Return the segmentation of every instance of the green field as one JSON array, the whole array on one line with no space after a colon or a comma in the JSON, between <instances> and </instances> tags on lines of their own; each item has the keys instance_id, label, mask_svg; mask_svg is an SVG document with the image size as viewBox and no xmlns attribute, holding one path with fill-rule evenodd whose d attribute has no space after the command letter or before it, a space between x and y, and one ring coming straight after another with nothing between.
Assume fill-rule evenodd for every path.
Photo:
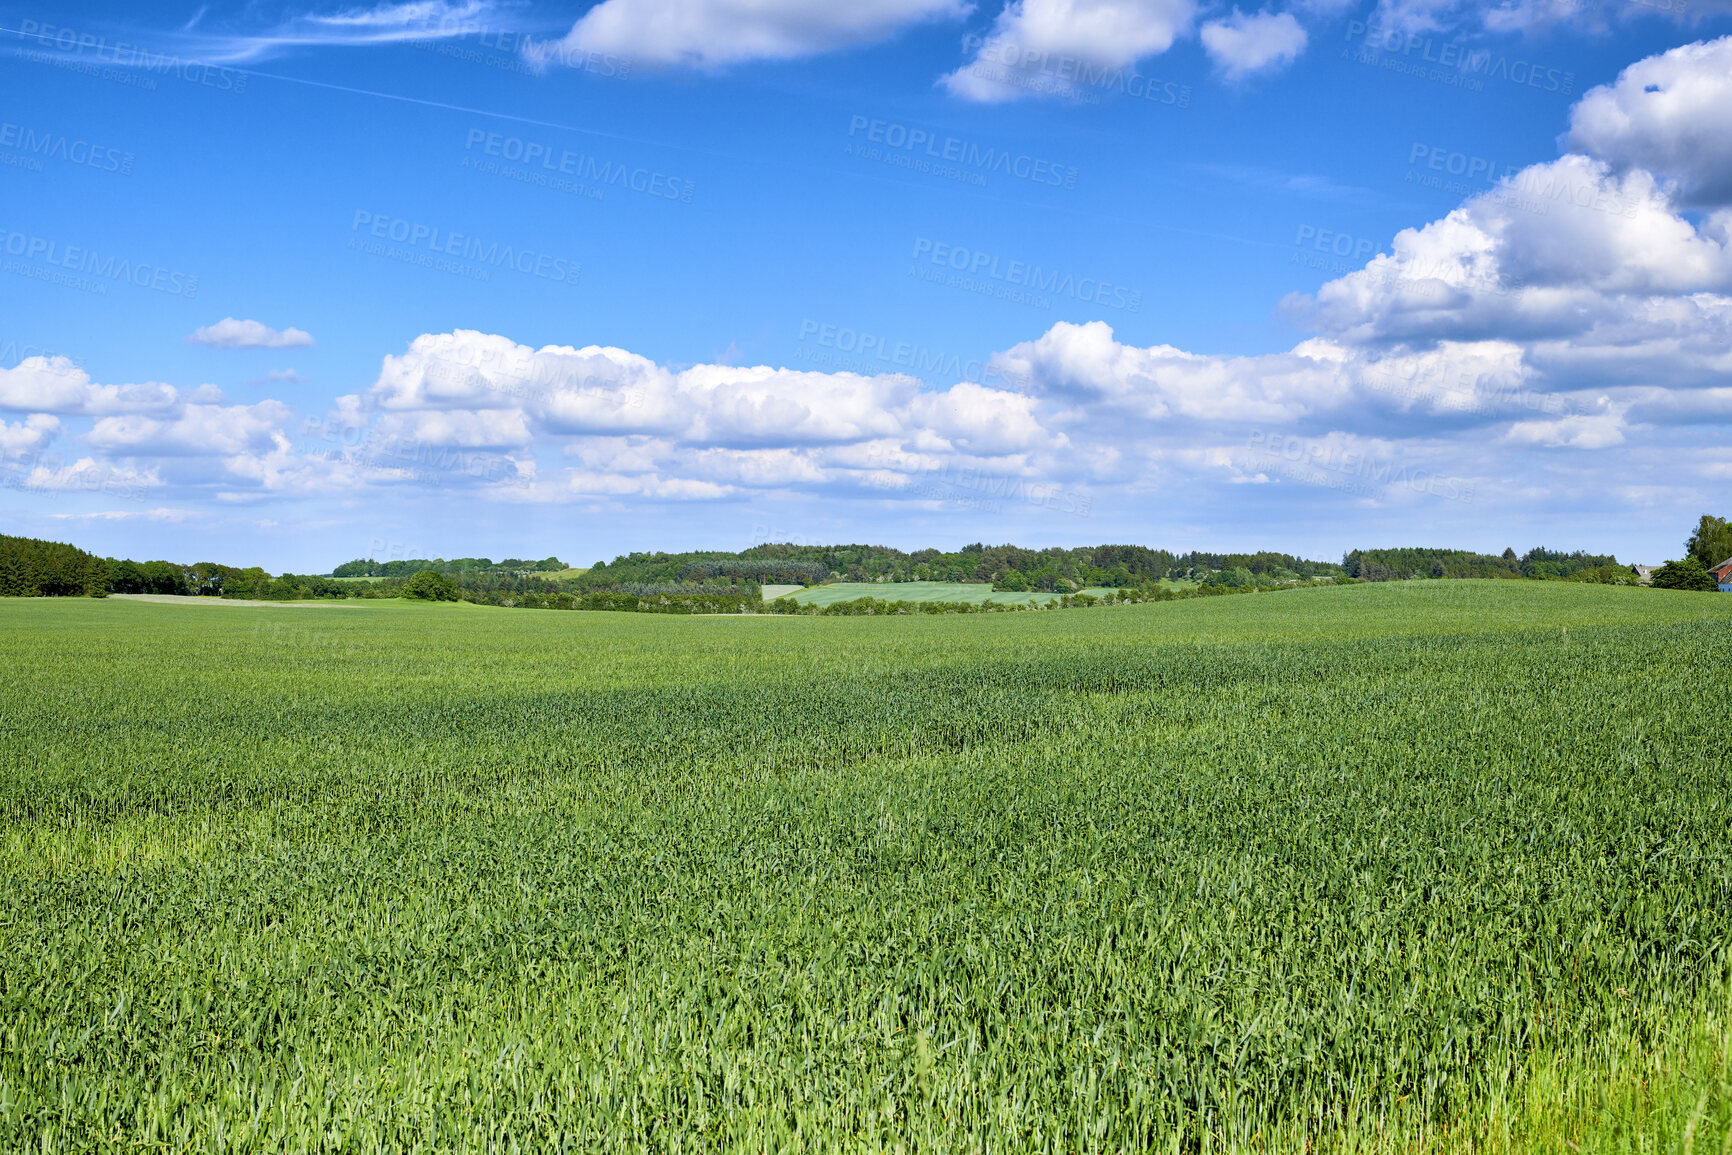
<instances>
[{"instance_id":1,"label":"green field","mask_svg":"<svg viewBox=\"0 0 1732 1155\"><path fill-rule=\"evenodd\" d=\"M1732 755L1732 597L1560 583L1439 580L1033 614L844 618L663 616L368 602L341 614L55 598L0 600L0 1151L902 1150L907 1151L1725 1151L1732 1142Z\"/></svg>"},{"instance_id":2,"label":"green field","mask_svg":"<svg viewBox=\"0 0 1732 1155\"><path fill-rule=\"evenodd\" d=\"M868 597L889 601L966 603L978 605L990 600L1002 605L1019 605L1055 601L1060 594L1043 591L1021 592L994 591L989 583L917 582L888 583L860 582L838 582L805 589L791 596L799 603L823 606ZM1087 589L1079 592L1100 596L1113 591L1102 589Z\"/></svg>"}]
</instances>

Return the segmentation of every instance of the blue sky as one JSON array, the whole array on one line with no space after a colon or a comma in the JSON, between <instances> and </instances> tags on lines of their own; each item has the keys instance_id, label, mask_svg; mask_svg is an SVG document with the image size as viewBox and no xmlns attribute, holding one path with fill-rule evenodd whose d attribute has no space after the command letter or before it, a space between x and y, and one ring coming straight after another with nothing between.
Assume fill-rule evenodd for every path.
<instances>
[{"instance_id":1,"label":"blue sky","mask_svg":"<svg viewBox=\"0 0 1732 1155\"><path fill-rule=\"evenodd\" d=\"M6 531L73 541L104 553L318 572L355 556L548 556L584 564L631 549L741 548L762 539L954 547L968 541L1281 549L1321 558L1376 544L1588 548L1648 562L1672 556L1701 511L1725 512L1732 460L1732 17L1725 0L1303 0L1250 9L1192 0L871 0L830 8L779 0L608 0L595 6L429 1L405 4L0 5L0 511Z\"/></svg>"}]
</instances>

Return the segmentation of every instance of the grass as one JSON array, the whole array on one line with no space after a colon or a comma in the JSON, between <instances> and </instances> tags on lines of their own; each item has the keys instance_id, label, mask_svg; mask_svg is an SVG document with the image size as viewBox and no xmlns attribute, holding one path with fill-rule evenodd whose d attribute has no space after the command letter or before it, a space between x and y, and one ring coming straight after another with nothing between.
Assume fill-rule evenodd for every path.
<instances>
[{"instance_id":1,"label":"grass","mask_svg":"<svg viewBox=\"0 0 1732 1155\"><path fill-rule=\"evenodd\" d=\"M0 1150L1056 1150L1725 1151L1732 1136L1727 944L1732 937L1732 706L1711 675L1732 663L1732 598L1557 583L1438 582L1360 586L1049 614L728 620L387 603L329 616L258 607L204 615L138 602L6 600L0 617Z\"/></svg>"}]
</instances>

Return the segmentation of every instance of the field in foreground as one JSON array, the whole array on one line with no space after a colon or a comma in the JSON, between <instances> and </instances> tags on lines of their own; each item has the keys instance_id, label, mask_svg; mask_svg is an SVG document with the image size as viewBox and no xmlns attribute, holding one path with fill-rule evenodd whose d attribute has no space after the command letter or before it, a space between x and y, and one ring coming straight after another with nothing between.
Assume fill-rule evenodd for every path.
<instances>
[{"instance_id":1,"label":"field in foreground","mask_svg":"<svg viewBox=\"0 0 1732 1155\"><path fill-rule=\"evenodd\" d=\"M1732 1037L1727 1018L1732 906L1732 597L1559 584L1442 582L1361 586L1044 614L939 617L706 619L395 604L324 615L249 606L211 614L139 602L4 600L0 616L0 1149L343 1150L571 1149L1318 1150L1725 1151L1732 1140Z\"/></svg>"}]
</instances>

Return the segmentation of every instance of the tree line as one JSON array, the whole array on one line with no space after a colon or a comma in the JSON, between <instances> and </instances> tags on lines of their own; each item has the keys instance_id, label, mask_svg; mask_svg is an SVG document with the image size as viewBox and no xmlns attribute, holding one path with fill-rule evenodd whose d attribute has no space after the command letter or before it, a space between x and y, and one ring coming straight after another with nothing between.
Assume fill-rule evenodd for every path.
<instances>
[{"instance_id":1,"label":"tree line","mask_svg":"<svg viewBox=\"0 0 1732 1155\"><path fill-rule=\"evenodd\" d=\"M569 568L558 557L550 557L537 561L511 558L496 562L484 557L477 558L392 560L380 563L372 559L358 559L336 566L329 575L334 578L373 577L407 578L424 571L440 573L448 576L460 574L522 574L556 572Z\"/></svg>"},{"instance_id":2,"label":"tree line","mask_svg":"<svg viewBox=\"0 0 1732 1155\"><path fill-rule=\"evenodd\" d=\"M1581 550L1566 552L1539 547L1518 556L1512 548L1507 548L1498 556L1459 550L1416 548L1353 550L1345 555L1342 563L1348 576L1370 581L1409 580L1431 578L1497 578L1566 579L1586 571L1609 567L1620 568L1615 555L1594 555Z\"/></svg>"},{"instance_id":3,"label":"tree line","mask_svg":"<svg viewBox=\"0 0 1732 1155\"><path fill-rule=\"evenodd\" d=\"M109 589L109 574L105 560L69 544L0 534L0 597L106 596Z\"/></svg>"},{"instance_id":4,"label":"tree line","mask_svg":"<svg viewBox=\"0 0 1732 1155\"><path fill-rule=\"evenodd\" d=\"M401 598L470 601L489 605L675 612L736 612L738 607L759 603L763 585L818 585L832 580L891 583L924 580L991 584L995 590L1058 592L1058 605L1073 605L1084 588L1116 589L1120 600L1162 600L1162 580L1190 582L1203 594L1285 588L1314 582L1381 581L1451 578L1514 578L1636 584L1635 571L1613 556L1537 547L1519 555L1511 548L1497 555L1421 547L1351 550L1336 564L1267 550L1249 553L1175 552L1137 545L1034 549L976 542L951 552L929 549L907 552L885 546L762 544L743 551L637 552L622 555L572 576L557 556L538 560L475 558L347 562L328 575L270 574L261 567L103 558L66 543L0 535L0 596L103 596L111 592L274 600ZM1732 523L1704 514L1685 544L1684 555L1657 570L1652 583L1662 589L1717 589L1710 567L1732 558ZM912 611L893 596L883 600L892 612L963 612L955 609Z\"/></svg>"},{"instance_id":5,"label":"tree line","mask_svg":"<svg viewBox=\"0 0 1732 1155\"><path fill-rule=\"evenodd\" d=\"M994 584L996 588L1064 593L1091 587L1119 589L1158 584L1163 579L1204 581L1224 571L1239 570L1266 584L1345 576L1342 566L1271 551L1249 553L1175 552L1134 545L1033 549L1010 545L969 544L953 552L930 549L907 552L890 547L858 544L823 546L773 542L738 552L633 552L596 564L576 580L582 588L603 589L681 583L814 585L831 579L849 582L933 581Z\"/></svg>"}]
</instances>

